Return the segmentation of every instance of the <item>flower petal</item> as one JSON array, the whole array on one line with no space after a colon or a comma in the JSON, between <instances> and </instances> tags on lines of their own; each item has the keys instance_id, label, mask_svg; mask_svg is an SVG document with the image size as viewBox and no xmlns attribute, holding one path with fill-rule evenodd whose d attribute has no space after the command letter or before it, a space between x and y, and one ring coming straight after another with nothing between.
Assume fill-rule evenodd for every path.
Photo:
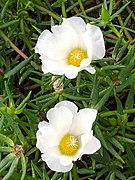
<instances>
[{"instance_id":1,"label":"flower petal","mask_svg":"<svg viewBox=\"0 0 135 180\"><path fill-rule=\"evenodd\" d=\"M67 100L63 101L62 101L56 104L55 107L58 107L56 108L61 107L63 106L69 108L67 109L71 109L70 110L73 114L74 115L77 113L78 109L78 107L73 103L69 101L65 101Z\"/></svg>"},{"instance_id":2,"label":"flower petal","mask_svg":"<svg viewBox=\"0 0 135 180\"><path fill-rule=\"evenodd\" d=\"M61 158L61 156L62 156L60 151L59 150L59 146L55 146L51 147L46 147L44 148L44 152L42 153L50 155L52 157L57 158Z\"/></svg>"},{"instance_id":3,"label":"flower petal","mask_svg":"<svg viewBox=\"0 0 135 180\"><path fill-rule=\"evenodd\" d=\"M81 68L87 67L91 62L91 59L87 58L86 58L82 60L80 65L80 69Z\"/></svg>"},{"instance_id":4,"label":"flower petal","mask_svg":"<svg viewBox=\"0 0 135 180\"><path fill-rule=\"evenodd\" d=\"M54 129L56 130L57 134L61 137L65 135L68 131L71 125L73 116L72 112L66 107L62 106L60 107L55 107L51 109L47 112L47 118Z\"/></svg>"},{"instance_id":5,"label":"flower petal","mask_svg":"<svg viewBox=\"0 0 135 180\"><path fill-rule=\"evenodd\" d=\"M65 27L61 25L59 26L53 26L52 29L55 33L53 34L47 30L43 31L39 37L38 42L37 40L36 49L35 47L36 52L40 53L40 55L42 55L46 56L50 59L54 61L59 60L66 59L68 55L69 52L73 49L77 47L78 47L78 37L75 31L70 27Z\"/></svg>"},{"instance_id":6,"label":"flower petal","mask_svg":"<svg viewBox=\"0 0 135 180\"><path fill-rule=\"evenodd\" d=\"M42 70L46 72L46 71L52 73L52 74L63 75L66 67L67 65L67 60L63 60L65 59L58 61L54 61L50 59L45 56L41 56L40 59L41 57L43 68L42 66Z\"/></svg>"},{"instance_id":7,"label":"flower petal","mask_svg":"<svg viewBox=\"0 0 135 180\"><path fill-rule=\"evenodd\" d=\"M87 35L91 37L92 37L92 59L96 60L97 59L102 59L104 57L105 53L105 48L103 36L102 32L99 27L93 25L87 24L86 27L87 31Z\"/></svg>"},{"instance_id":8,"label":"flower petal","mask_svg":"<svg viewBox=\"0 0 135 180\"><path fill-rule=\"evenodd\" d=\"M82 134L85 133L90 132L90 131L92 127L92 125L96 118L97 112L97 110L88 108L84 108L86 109L82 109L77 113L76 117L73 118L72 127L71 125L70 131L72 134L77 135L77 136Z\"/></svg>"},{"instance_id":9,"label":"flower petal","mask_svg":"<svg viewBox=\"0 0 135 180\"><path fill-rule=\"evenodd\" d=\"M45 40L49 38L53 35L52 34L49 30L44 30L40 35L38 39L37 43L35 47L35 53L39 53L41 55L45 53L43 53L44 51L43 47L44 49L44 43L47 41Z\"/></svg>"},{"instance_id":10,"label":"flower petal","mask_svg":"<svg viewBox=\"0 0 135 180\"><path fill-rule=\"evenodd\" d=\"M77 34L84 33L86 25L86 24L82 18L78 17L72 17L67 19L63 18L62 26L63 25L68 26L73 28L76 32Z\"/></svg>"},{"instance_id":11,"label":"flower petal","mask_svg":"<svg viewBox=\"0 0 135 180\"><path fill-rule=\"evenodd\" d=\"M46 67L42 64L41 68L44 73L45 74L49 72Z\"/></svg>"},{"instance_id":12,"label":"flower petal","mask_svg":"<svg viewBox=\"0 0 135 180\"><path fill-rule=\"evenodd\" d=\"M69 65L65 70L65 76L70 79L73 79L77 76L80 69L81 68L71 65Z\"/></svg>"},{"instance_id":13,"label":"flower petal","mask_svg":"<svg viewBox=\"0 0 135 180\"><path fill-rule=\"evenodd\" d=\"M37 145L36 143L37 148L39 148L41 152L44 152L45 148L46 147L50 147L55 146L59 144L59 139L55 130L50 124L44 121L42 121L41 123L40 121L38 128L40 129L37 132L36 136L37 138Z\"/></svg>"},{"instance_id":14,"label":"flower petal","mask_svg":"<svg viewBox=\"0 0 135 180\"><path fill-rule=\"evenodd\" d=\"M88 71L89 73L94 74L95 74L96 71L95 68L90 65L84 68L84 69Z\"/></svg>"},{"instance_id":15,"label":"flower petal","mask_svg":"<svg viewBox=\"0 0 135 180\"><path fill-rule=\"evenodd\" d=\"M73 158L69 156L63 156L65 155L61 156L60 161L63 166L67 166L71 164L72 164Z\"/></svg>"},{"instance_id":16,"label":"flower petal","mask_svg":"<svg viewBox=\"0 0 135 180\"><path fill-rule=\"evenodd\" d=\"M66 166L63 166L60 161L60 159L56 158L52 158L51 156L47 154L43 154L42 156L42 160L46 162L48 166L52 171L61 172L67 172L71 170L73 166L73 163L70 164Z\"/></svg>"},{"instance_id":17,"label":"flower petal","mask_svg":"<svg viewBox=\"0 0 135 180\"><path fill-rule=\"evenodd\" d=\"M81 37L82 40L80 41L82 41L81 46L85 46L86 51L87 49L87 54L89 59L92 60L92 57L93 53L92 55L93 51L93 46L92 42L93 44L92 40L92 36L91 38L92 34L91 36L87 34L87 30Z\"/></svg>"},{"instance_id":18,"label":"flower petal","mask_svg":"<svg viewBox=\"0 0 135 180\"><path fill-rule=\"evenodd\" d=\"M99 140L93 136L92 135L89 139L89 140L84 149L83 153L86 154L92 154L99 150L101 146L101 144Z\"/></svg>"}]
</instances>

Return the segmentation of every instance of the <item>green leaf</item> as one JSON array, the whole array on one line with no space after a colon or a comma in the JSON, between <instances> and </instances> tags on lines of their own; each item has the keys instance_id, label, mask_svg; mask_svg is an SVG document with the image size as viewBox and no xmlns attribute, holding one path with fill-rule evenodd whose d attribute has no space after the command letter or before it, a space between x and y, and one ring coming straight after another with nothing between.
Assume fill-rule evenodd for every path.
<instances>
[{"instance_id":1,"label":"green leaf","mask_svg":"<svg viewBox=\"0 0 135 180\"><path fill-rule=\"evenodd\" d=\"M0 134L0 141L4 142L11 146L12 148L14 146L14 142L12 141L13 140L8 137L2 134Z\"/></svg>"},{"instance_id":2,"label":"green leaf","mask_svg":"<svg viewBox=\"0 0 135 180\"><path fill-rule=\"evenodd\" d=\"M135 73L133 73L130 77L122 82L122 84L121 84L117 87L116 88L116 93L120 92L122 90L128 86L133 84L135 81ZM125 68L124 67L124 69L125 69ZM123 73L124 73L124 72L123 71Z\"/></svg>"},{"instance_id":3,"label":"green leaf","mask_svg":"<svg viewBox=\"0 0 135 180\"><path fill-rule=\"evenodd\" d=\"M33 162L34 161L31 161L31 165L33 168L33 169L41 178L42 180L42 172L39 168L39 167L36 166Z\"/></svg>"},{"instance_id":4,"label":"green leaf","mask_svg":"<svg viewBox=\"0 0 135 180\"><path fill-rule=\"evenodd\" d=\"M133 108L134 104L134 96L135 92L134 85L131 85L127 98L125 104L125 109L129 109Z\"/></svg>"},{"instance_id":5,"label":"green leaf","mask_svg":"<svg viewBox=\"0 0 135 180\"><path fill-rule=\"evenodd\" d=\"M92 169L90 169L82 168L78 170L78 173L81 174L94 174L96 172Z\"/></svg>"},{"instance_id":6,"label":"green leaf","mask_svg":"<svg viewBox=\"0 0 135 180\"><path fill-rule=\"evenodd\" d=\"M56 94L53 99L52 99L46 103L42 106L41 111L50 106L56 102L57 102L59 96L60 95Z\"/></svg>"},{"instance_id":7,"label":"green leaf","mask_svg":"<svg viewBox=\"0 0 135 180\"><path fill-rule=\"evenodd\" d=\"M72 169L72 175L74 180L77 180L78 178L77 171L78 173L78 167L77 169L75 162Z\"/></svg>"},{"instance_id":8,"label":"green leaf","mask_svg":"<svg viewBox=\"0 0 135 180\"><path fill-rule=\"evenodd\" d=\"M30 60L34 57L34 53L33 55L31 55L28 59L24 60L12 69L6 73L5 72L4 78L7 78L15 74L22 68L30 62Z\"/></svg>"},{"instance_id":9,"label":"green leaf","mask_svg":"<svg viewBox=\"0 0 135 180\"><path fill-rule=\"evenodd\" d=\"M52 177L51 180L55 180L58 179L58 172L55 172Z\"/></svg>"},{"instance_id":10,"label":"green leaf","mask_svg":"<svg viewBox=\"0 0 135 180\"><path fill-rule=\"evenodd\" d=\"M116 138L111 136L107 134L105 135L107 136L105 136L109 142L119 149L123 152L124 152L124 148L121 144Z\"/></svg>"},{"instance_id":11,"label":"green leaf","mask_svg":"<svg viewBox=\"0 0 135 180\"><path fill-rule=\"evenodd\" d=\"M114 172L110 175L109 180L115 180L115 173Z\"/></svg>"},{"instance_id":12,"label":"green leaf","mask_svg":"<svg viewBox=\"0 0 135 180\"><path fill-rule=\"evenodd\" d=\"M7 112L2 111L2 113L5 117L6 120L7 118L7 120L10 124L12 128L13 128L16 133L16 135L19 139L22 144L25 144L27 142L19 127L17 123L16 121L15 123L15 121L11 116L6 113Z\"/></svg>"},{"instance_id":13,"label":"green leaf","mask_svg":"<svg viewBox=\"0 0 135 180\"><path fill-rule=\"evenodd\" d=\"M113 87L110 87L107 92L100 100L97 104L96 103L95 109L99 110L103 105L104 107L104 105L108 99L112 91Z\"/></svg>"},{"instance_id":14,"label":"green leaf","mask_svg":"<svg viewBox=\"0 0 135 180\"><path fill-rule=\"evenodd\" d=\"M89 99L91 98L77 95L68 94L64 92L63 94L62 92L62 96L72 100L81 101L82 101L91 100Z\"/></svg>"},{"instance_id":15,"label":"green leaf","mask_svg":"<svg viewBox=\"0 0 135 180\"><path fill-rule=\"evenodd\" d=\"M0 18L0 19L4 19L4 17L8 8L8 6L9 6L11 1L9 0L7 0L7 1L4 5L1 11Z\"/></svg>"},{"instance_id":16,"label":"green leaf","mask_svg":"<svg viewBox=\"0 0 135 180\"><path fill-rule=\"evenodd\" d=\"M20 106L19 104L15 111L16 114L18 110L19 111L25 104L29 99L31 95L32 91L30 91L23 101L20 103Z\"/></svg>"},{"instance_id":17,"label":"green leaf","mask_svg":"<svg viewBox=\"0 0 135 180\"><path fill-rule=\"evenodd\" d=\"M110 19L111 21L115 19L117 16L118 18L118 15L131 3L129 2L128 2L122 6L117 12L112 15Z\"/></svg>"},{"instance_id":18,"label":"green leaf","mask_svg":"<svg viewBox=\"0 0 135 180\"><path fill-rule=\"evenodd\" d=\"M123 107L122 103L119 98L118 98L116 94L114 94L115 99L116 101L117 107L117 111L119 114L123 114Z\"/></svg>"},{"instance_id":19,"label":"green leaf","mask_svg":"<svg viewBox=\"0 0 135 180\"><path fill-rule=\"evenodd\" d=\"M11 154L8 154L5 158L0 161L0 171L9 161L13 161L15 158L16 157L14 153L9 153Z\"/></svg>"},{"instance_id":20,"label":"green leaf","mask_svg":"<svg viewBox=\"0 0 135 180\"><path fill-rule=\"evenodd\" d=\"M128 180L134 180L135 178L135 176L132 176L127 179Z\"/></svg>"},{"instance_id":21,"label":"green leaf","mask_svg":"<svg viewBox=\"0 0 135 180\"><path fill-rule=\"evenodd\" d=\"M95 180L97 180L107 172L111 170L110 169L109 167L105 167L100 171L98 172L96 177Z\"/></svg>"},{"instance_id":22,"label":"green leaf","mask_svg":"<svg viewBox=\"0 0 135 180\"><path fill-rule=\"evenodd\" d=\"M112 12L114 3L114 0L110 0L109 5L109 13L111 16Z\"/></svg>"},{"instance_id":23,"label":"green leaf","mask_svg":"<svg viewBox=\"0 0 135 180\"><path fill-rule=\"evenodd\" d=\"M14 172L16 167L17 167L19 159L16 157L13 161L9 169L8 173L4 176L3 180L7 180L11 177Z\"/></svg>"},{"instance_id":24,"label":"green leaf","mask_svg":"<svg viewBox=\"0 0 135 180\"><path fill-rule=\"evenodd\" d=\"M108 145L107 147L106 141L103 135L101 130L100 129L96 124L95 126L95 133L97 137L101 142L102 145L108 150L109 150Z\"/></svg>"},{"instance_id":25,"label":"green leaf","mask_svg":"<svg viewBox=\"0 0 135 180\"><path fill-rule=\"evenodd\" d=\"M0 29L3 29L13 25L19 22L19 20L12 20L12 21L4 23L3 25L0 25Z\"/></svg>"},{"instance_id":26,"label":"green leaf","mask_svg":"<svg viewBox=\"0 0 135 180\"><path fill-rule=\"evenodd\" d=\"M127 48L128 48L129 42L130 41L126 42L122 48L121 48L116 57L116 61L120 60L123 55L124 55Z\"/></svg>"},{"instance_id":27,"label":"green leaf","mask_svg":"<svg viewBox=\"0 0 135 180\"><path fill-rule=\"evenodd\" d=\"M106 65L108 66L104 66L100 69L105 70L111 70L116 69L125 68L127 66L123 65Z\"/></svg>"},{"instance_id":28,"label":"green leaf","mask_svg":"<svg viewBox=\"0 0 135 180\"><path fill-rule=\"evenodd\" d=\"M129 76L131 72L135 65L135 54L130 60L127 66L120 71L119 78L120 80L124 81L126 78L127 77Z\"/></svg>"},{"instance_id":29,"label":"green leaf","mask_svg":"<svg viewBox=\"0 0 135 180\"><path fill-rule=\"evenodd\" d=\"M115 59L119 50L119 48L122 42L123 36L120 36L114 47L112 54L112 58L114 58Z\"/></svg>"},{"instance_id":30,"label":"green leaf","mask_svg":"<svg viewBox=\"0 0 135 180\"><path fill-rule=\"evenodd\" d=\"M110 19L110 15L108 10L106 9L105 9L104 5L102 5L101 14L101 19L105 21L106 22L108 22Z\"/></svg>"},{"instance_id":31,"label":"green leaf","mask_svg":"<svg viewBox=\"0 0 135 180\"><path fill-rule=\"evenodd\" d=\"M8 160L6 164L0 169L0 176L2 173L3 172L8 168L9 168L9 167L11 164L13 160L12 158L12 160Z\"/></svg>"},{"instance_id":32,"label":"green leaf","mask_svg":"<svg viewBox=\"0 0 135 180\"><path fill-rule=\"evenodd\" d=\"M24 180L26 173L26 161L24 155L22 153L21 158L22 170L22 174L20 180Z\"/></svg>"},{"instance_id":33,"label":"green leaf","mask_svg":"<svg viewBox=\"0 0 135 180\"><path fill-rule=\"evenodd\" d=\"M126 180L126 178L123 174L123 172L122 174L119 170L115 169L114 171L116 176L121 180Z\"/></svg>"},{"instance_id":34,"label":"green leaf","mask_svg":"<svg viewBox=\"0 0 135 180\"><path fill-rule=\"evenodd\" d=\"M0 146L0 152L12 152L13 150L14 149L10 147Z\"/></svg>"},{"instance_id":35,"label":"green leaf","mask_svg":"<svg viewBox=\"0 0 135 180\"><path fill-rule=\"evenodd\" d=\"M127 143L134 144L135 142L135 140L134 140L124 137L118 135L116 136L119 141Z\"/></svg>"},{"instance_id":36,"label":"green leaf","mask_svg":"<svg viewBox=\"0 0 135 180\"><path fill-rule=\"evenodd\" d=\"M14 106L14 102L11 91L10 90L7 82L5 80L5 88L9 101L9 109L10 107L12 112L12 107L14 111L15 104Z\"/></svg>"},{"instance_id":37,"label":"green leaf","mask_svg":"<svg viewBox=\"0 0 135 180\"><path fill-rule=\"evenodd\" d=\"M97 76L95 74L93 81L91 95L91 107L94 107L98 101L99 95L99 83L101 83L97 80Z\"/></svg>"},{"instance_id":38,"label":"green leaf","mask_svg":"<svg viewBox=\"0 0 135 180\"><path fill-rule=\"evenodd\" d=\"M114 149L112 145L108 142L106 142L108 148L110 153L117 159L124 164L125 163L123 159L121 157Z\"/></svg>"},{"instance_id":39,"label":"green leaf","mask_svg":"<svg viewBox=\"0 0 135 180\"><path fill-rule=\"evenodd\" d=\"M112 167L118 168L122 168L123 170L123 166L120 161L116 160L113 160L110 165Z\"/></svg>"},{"instance_id":40,"label":"green leaf","mask_svg":"<svg viewBox=\"0 0 135 180\"><path fill-rule=\"evenodd\" d=\"M126 148L127 155L129 162L129 163L132 169L133 168L135 171L135 156L132 151L129 145L127 143Z\"/></svg>"},{"instance_id":41,"label":"green leaf","mask_svg":"<svg viewBox=\"0 0 135 180\"><path fill-rule=\"evenodd\" d=\"M26 70L21 76L19 80L19 85L30 75L33 69L34 68L30 68Z\"/></svg>"}]
</instances>

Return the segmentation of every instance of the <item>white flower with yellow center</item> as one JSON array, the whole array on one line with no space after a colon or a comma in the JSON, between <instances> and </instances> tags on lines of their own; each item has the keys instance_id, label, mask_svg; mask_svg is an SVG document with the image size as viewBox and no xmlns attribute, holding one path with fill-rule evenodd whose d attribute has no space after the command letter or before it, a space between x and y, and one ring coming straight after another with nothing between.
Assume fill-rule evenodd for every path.
<instances>
[{"instance_id":1,"label":"white flower with yellow center","mask_svg":"<svg viewBox=\"0 0 135 180\"><path fill-rule=\"evenodd\" d=\"M54 171L61 172L66 172L71 170L73 166L73 161L76 161L79 157L80 159L83 154L92 154L98 150L100 149L101 145L99 140L93 136L92 125L96 118L97 112L97 110L88 108L82 109L78 112L78 108L77 107L74 103L67 101L62 101L55 105L55 107L51 109L47 112L47 118L49 121L49 123L44 121L40 122L38 128L39 128L37 132L37 145L36 143L37 148L41 151L42 155L42 160L46 162L49 168Z\"/></svg>"},{"instance_id":2,"label":"white flower with yellow center","mask_svg":"<svg viewBox=\"0 0 135 180\"><path fill-rule=\"evenodd\" d=\"M84 70L86 70L92 74L96 73L95 72L95 69L90 65L92 61L92 60L101 59L104 57L105 53L105 48L103 36L101 31L99 27L85 23L82 18L78 17L72 17L65 19L64 17L61 25L56 25L51 27L51 32L48 30L44 30L39 37L35 48L35 52L41 54L40 58L42 61L42 69L44 73L50 72L50 73L58 75L63 75L64 73L67 78L72 79L76 77L79 71Z\"/></svg>"}]
</instances>

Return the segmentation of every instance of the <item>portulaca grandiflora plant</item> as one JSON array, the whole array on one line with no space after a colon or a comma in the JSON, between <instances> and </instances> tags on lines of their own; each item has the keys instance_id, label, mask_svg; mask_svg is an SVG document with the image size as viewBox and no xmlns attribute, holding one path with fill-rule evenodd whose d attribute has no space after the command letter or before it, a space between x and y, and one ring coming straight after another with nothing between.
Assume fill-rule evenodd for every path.
<instances>
[{"instance_id":1,"label":"portulaca grandiflora plant","mask_svg":"<svg viewBox=\"0 0 135 180\"><path fill-rule=\"evenodd\" d=\"M38 128L37 135L36 133L37 139L37 145L36 143L37 148L41 151L42 155L42 160L46 162L49 168L54 171L61 172L66 172L71 170L73 166L73 161L75 161L79 158L80 159L83 154L92 154L98 150L100 149L101 145L99 140L93 136L92 125L96 118L97 112L97 110L88 108L85 108L78 111L78 107L73 103L69 101L62 101L58 103L57 103L54 108L51 108L47 113L47 118L50 122L43 121L39 123Z\"/></svg>"},{"instance_id":2,"label":"portulaca grandiflora plant","mask_svg":"<svg viewBox=\"0 0 135 180\"><path fill-rule=\"evenodd\" d=\"M95 69L91 65L92 60L102 59L104 57L105 53L105 48L103 36L101 31L99 27L90 24L86 24L82 18L78 17L73 17L69 18L63 18L63 21L61 25L55 25L51 27L51 32L48 30L44 30L39 37L35 48L35 52L40 54L40 58L42 62L42 71L45 73L49 72L55 75L61 75L65 74L66 78L72 79L76 77L79 71L83 70L87 70L89 73L93 74L95 73Z\"/></svg>"}]
</instances>

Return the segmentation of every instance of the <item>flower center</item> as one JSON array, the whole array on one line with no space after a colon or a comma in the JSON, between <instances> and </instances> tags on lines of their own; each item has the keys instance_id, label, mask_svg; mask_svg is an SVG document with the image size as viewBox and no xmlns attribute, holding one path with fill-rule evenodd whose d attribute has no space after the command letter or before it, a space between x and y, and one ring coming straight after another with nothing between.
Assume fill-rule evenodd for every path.
<instances>
[{"instance_id":1,"label":"flower center","mask_svg":"<svg viewBox=\"0 0 135 180\"><path fill-rule=\"evenodd\" d=\"M79 49L73 49L75 50L71 51L68 57L68 64L76 66L80 66L82 60L87 57L87 55L86 51Z\"/></svg>"},{"instance_id":2,"label":"flower center","mask_svg":"<svg viewBox=\"0 0 135 180\"><path fill-rule=\"evenodd\" d=\"M59 147L60 151L63 155L71 156L76 154L80 147L79 141L77 137L70 134L67 134L61 139Z\"/></svg>"}]
</instances>

